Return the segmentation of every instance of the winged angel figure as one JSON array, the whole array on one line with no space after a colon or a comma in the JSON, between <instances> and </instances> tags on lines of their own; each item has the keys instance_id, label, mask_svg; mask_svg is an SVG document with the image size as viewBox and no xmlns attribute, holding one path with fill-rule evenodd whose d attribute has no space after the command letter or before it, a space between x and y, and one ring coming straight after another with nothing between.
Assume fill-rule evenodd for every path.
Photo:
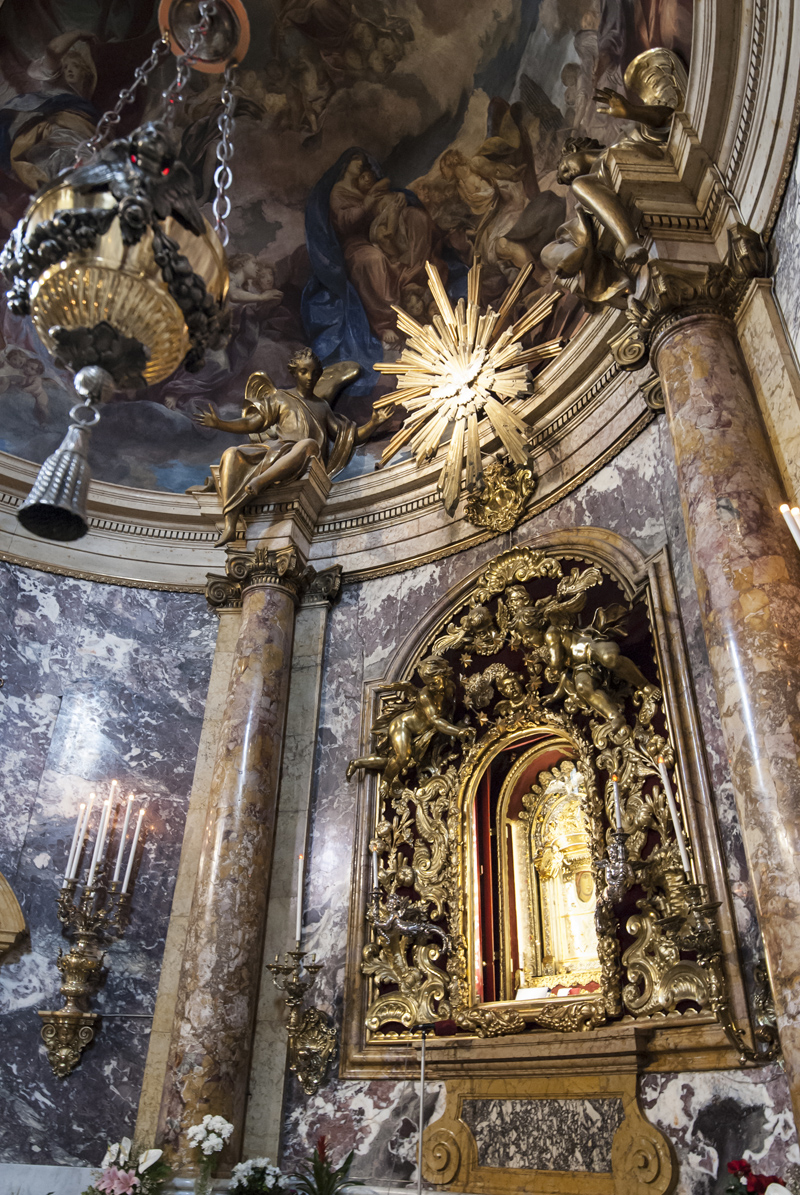
<instances>
[{"instance_id":1,"label":"winged angel figure","mask_svg":"<svg viewBox=\"0 0 800 1195\"><path fill-rule=\"evenodd\" d=\"M373 724L372 734L376 741L376 753L351 760L347 770L348 781L358 769L379 770L390 791L395 781L413 764L420 765L436 733L466 741L474 740L475 730L463 723L455 724L449 721L455 704L455 685L452 668L444 659L434 655L421 663L417 670L423 685L422 690L408 682L398 682L393 685L398 694Z\"/></svg>"},{"instance_id":2,"label":"winged angel figure","mask_svg":"<svg viewBox=\"0 0 800 1195\"><path fill-rule=\"evenodd\" d=\"M223 507L224 526L216 545L221 547L235 537L238 515L243 506L267 488L299 478L313 457L319 457L332 477L348 463L356 446L368 440L392 413L390 408L372 414L369 421L359 426L329 406L342 390L360 375L360 366L354 361L339 362L323 370L320 361L309 348L296 352L288 365L297 385L291 390L279 390L265 372L254 372L247 381L242 417L236 420L222 420L212 406L195 417L201 425L226 431L249 433L250 443L231 447L222 454L215 484Z\"/></svg>"}]
</instances>

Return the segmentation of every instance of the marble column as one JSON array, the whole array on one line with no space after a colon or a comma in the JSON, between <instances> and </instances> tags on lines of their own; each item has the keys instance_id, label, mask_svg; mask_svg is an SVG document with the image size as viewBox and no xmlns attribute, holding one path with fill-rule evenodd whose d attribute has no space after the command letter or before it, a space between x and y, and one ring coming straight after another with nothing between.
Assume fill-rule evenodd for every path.
<instances>
[{"instance_id":1,"label":"marble column","mask_svg":"<svg viewBox=\"0 0 800 1195\"><path fill-rule=\"evenodd\" d=\"M674 315L655 337L650 353L661 380L675 451L686 529L741 824L776 1003L779 1029L796 1119L800 1123L800 828L800 555L778 509L784 496L733 326L726 318L706 311Z\"/></svg>"},{"instance_id":2,"label":"marble column","mask_svg":"<svg viewBox=\"0 0 800 1195\"><path fill-rule=\"evenodd\" d=\"M280 1153L285 1086L289 1080L288 1059L287 1012L283 993L277 988L265 965L295 947L297 859L299 853L307 854L322 687L323 666L328 613L340 590L342 566L335 566L317 574L306 590L296 618L275 847L271 877L260 990L253 1045L253 1060L245 1127L244 1148L245 1157L266 1156L276 1159ZM308 999L313 1003L314 989Z\"/></svg>"},{"instance_id":3,"label":"marble column","mask_svg":"<svg viewBox=\"0 0 800 1195\"><path fill-rule=\"evenodd\" d=\"M209 599L228 603L230 586L241 588L242 613L216 755L203 839L182 963L157 1138L166 1145L185 1172L196 1161L185 1143L184 1130L208 1113L223 1116L234 1124L234 1133L219 1160L222 1172L240 1156L269 888L296 605L309 574L296 550L290 547L273 551L262 549L229 557L225 577L210 580Z\"/></svg>"}]
</instances>

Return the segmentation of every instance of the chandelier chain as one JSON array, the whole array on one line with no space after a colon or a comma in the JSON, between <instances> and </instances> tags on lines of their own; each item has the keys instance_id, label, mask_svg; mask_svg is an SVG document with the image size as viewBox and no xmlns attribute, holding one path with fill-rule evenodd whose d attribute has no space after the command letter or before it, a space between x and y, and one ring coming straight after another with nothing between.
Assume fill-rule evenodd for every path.
<instances>
[{"instance_id":1,"label":"chandelier chain","mask_svg":"<svg viewBox=\"0 0 800 1195\"><path fill-rule=\"evenodd\" d=\"M232 174L230 163L233 153L234 112L235 104L234 84L236 75L236 64L232 63L226 68L221 98L222 110L218 119L218 129L220 137L216 147L216 155L218 163L214 176L216 194L213 203L213 210L215 218L215 230L223 245L227 247L229 236L226 221L231 211L231 201L228 192L232 183Z\"/></svg>"},{"instance_id":2,"label":"chandelier chain","mask_svg":"<svg viewBox=\"0 0 800 1195\"><path fill-rule=\"evenodd\" d=\"M176 75L169 87L161 95L167 107L167 118L170 123L174 120L176 110L183 97L183 91L188 80L191 62L196 58L197 52L210 33L212 22L218 11L216 0L199 0L199 22L189 28L188 44L185 50L177 59Z\"/></svg>"},{"instance_id":3,"label":"chandelier chain","mask_svg":"<svg viewBox=\"0 0 800 1195\"><path fill-rule=\"evenodd\" d=\"M168 34L164 34L157 39L152 46L149 58L135 69L133 83L128 87L122 89L114 107L105 112L98 122L94 135L90 139L79 146L76 152L76 165L80 165L95 153L107 138L112 128L119 124L123 108L134 99L138 88L145 84L169 48Z\"/></svg>"}]
</instances>

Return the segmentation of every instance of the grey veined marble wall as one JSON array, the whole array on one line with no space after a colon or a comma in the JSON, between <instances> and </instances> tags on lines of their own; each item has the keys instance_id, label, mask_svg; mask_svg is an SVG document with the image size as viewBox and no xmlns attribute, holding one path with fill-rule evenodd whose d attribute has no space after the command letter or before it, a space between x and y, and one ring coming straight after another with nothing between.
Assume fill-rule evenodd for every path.
<instances>
[{"instance_id":1,"label":"grey veined marble wall","mask_svg":"<svg viewBox=\"0 0 800 1195\"><path fill-rule=\"evenodd\" d=\"M133 1129L201 724L216 634L216 621L201 595L159 592L86 582L0 564L0 674L6 682L0 693L0 787L2 806L0 866L21 903L31 934L0 964L0 1162L98 1165L107 1142ZM124 938L107 949L108 977L93 1005L104 1017L97 1039L84 1053L80 1067L63 1082L53 1077L39 1034L38 1008L60 1008L57 954L66 944L56 917L56 902L80 798L112 779L147 800L146 834L133 895L130 923Z\"/></svg>"},{"instance_id":2,"label":"grey veined marble wall","mask_svg":"<svg viewBox=\"0 0 800 1195\"><path fill-rule=\"evenodd\" d=\"M772 254L777 263L774 276L774 289L795 354L800 359L800 174L800 146L796 151L780 212L773 231L771 243Z\"/></svg>"},{"instance_id":3,"label":"grey veined marble wall","mask_svg":"<svg viewBox=\"0 0 800 1195\"><path fill-rule=\"evenodd\" d=\"M762 952L704 643L678 497L673 452L665 420L661 417L580 489L510 535L428 566L345 589L329 620L317 754L311 848L305 900L306 949L316 951L324 966L314 990L315 1000L341 1023L350 873L344 862L353 851L355 788L344 781L348 760L358 753L364 681L383 677L393 654L420 616L464 577L498 552L553 529L587 525L605 527L629 538L647 555L669 544L706 743L746 970ZM715 1195L725 1189L727 1160L747 1154L767 1173L779 1173L800 1162L783 1074L775 1070L704 1075L647 1076L641 1092L649 1116L671 1137L682 1164L678 1195ZM286 1164L311 1149L319 1134L327 1134L337 1157L355 1147L354 1174L376 1180L407 1180L415 1177L416 1094L411 1073L407 1082L332 1081L314 1097L304 1097L294 1077L289 1080L284 1130ZM425 1116L433 1121L443 1113L443 1091L432 1083ZM594 1167L603 1169L602 1144L596 1148L589 1132L586 1146ZM481 1124L491 1127L499 1112L482 1109Z\"/></svg>"}]
</instances>

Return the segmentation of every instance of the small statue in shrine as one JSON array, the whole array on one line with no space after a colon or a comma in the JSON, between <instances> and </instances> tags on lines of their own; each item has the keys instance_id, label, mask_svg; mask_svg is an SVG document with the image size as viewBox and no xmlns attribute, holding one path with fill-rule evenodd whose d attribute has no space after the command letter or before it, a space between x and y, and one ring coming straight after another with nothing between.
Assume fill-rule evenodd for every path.
<instances>
[{"instance_id":1,"label":"small statue in shrine","mask_svg":"<svg viewBox=\"0 0 800 1195\"><path fill-rule=\"evenodd\" d=\"M403 697L377 718L371 731L376 740L376 754L350 760L346 774L348 781L359 768L380 771L388 789L412 765L421 763L435 734L439 733L465 741L474 738L475 729L464 724L454 724L448 720L454 709L456 689L452 669L448 662L437 656L431 656L419 665L418 674L423 683L422 690L408 682L399 682L394 686Z\"/></svg>"},{"instance_id":2,"label":"small statue in shrine","mask_svg":"<svg viewBox=\"0 0 800 1195\"><path fill-rule=\"evenodd\" d=\"M578 202L575 217L558 228L555 240L544 247L541 254L542 263L590 308L609 305L624 308L638 269L647 261L647 249L638 237L627 207L614 188L608 148L590 137L569 137L564 145L557 175L560 184L569 185ZM636 122L636 128L609 148L635 150L649 158L662 156L674 112L682 109L686 88L686 73L680 61L665 48L653 48L639 55L628 66L624 79L626 88L639 94L641 103L635 103L611 89L602 88L594 96L599 113Z\"/></svg>"},{"instance_id":3,"label":"small statue in shrine","mask_svg":"<svg viewBox=\"0 0 800 1195\"><path fill-rule=\"evenodd\" d=\"M236 420L222 420L212 406L195 417L200 425L225 431L249 433L251 443L227 448L222 455L215 484L222 504L224 526L216 545L225 545L235 537L238 515L242 508L267 488L299 479L313 457L319 457L332 477L348 463L356 446L367 441L392 414L391 407L374 413L367 422L359 426L331 408L331 404L342 390L360 375L360 365L351 361L338 363L323 370L320 361L309 348L296 352L288 365L297 385L291 390L279 390L265 372L254 372L247 381L242 417ZM186 492L198 492L210 487L194 487Z\"/></svg>"}]
</instances>

